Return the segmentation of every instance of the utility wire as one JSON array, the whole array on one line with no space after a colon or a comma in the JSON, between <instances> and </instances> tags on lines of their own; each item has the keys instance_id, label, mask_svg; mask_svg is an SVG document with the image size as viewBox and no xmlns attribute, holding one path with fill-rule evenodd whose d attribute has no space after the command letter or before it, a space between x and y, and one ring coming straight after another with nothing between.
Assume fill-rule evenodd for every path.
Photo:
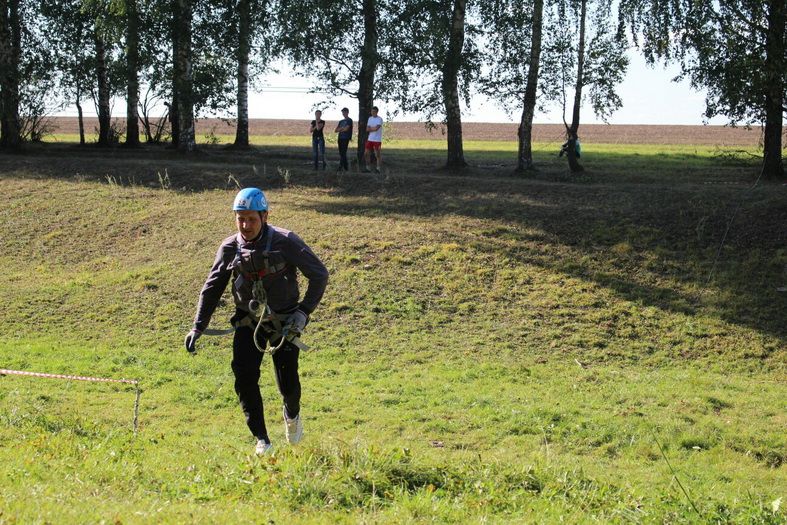
<instances>
[{"instance_id":1,"label":"utility wire","mask_svg":"<svg viewBox=\"0 0 787 525\"><path fill-rule=\"evenodd\" d=\"M315 90L311 88L306 87L292 86L263 86L258 90L262 92L277 93L285 93L308 94L330 94L330 92L322 90Z\"/></svg>"}]
</instances>

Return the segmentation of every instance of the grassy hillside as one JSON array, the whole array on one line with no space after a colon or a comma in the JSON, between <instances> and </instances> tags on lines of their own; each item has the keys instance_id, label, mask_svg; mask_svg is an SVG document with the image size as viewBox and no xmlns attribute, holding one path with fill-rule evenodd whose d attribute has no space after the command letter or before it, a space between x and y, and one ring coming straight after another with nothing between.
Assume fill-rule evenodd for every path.
<instances>
[{"instance_id":1,"label":"grassy hillside","mask_svg":"<svg viewBox=\"0 0 787 525\"><path fill-rule=\"evenodd\" d=\"M0 521L237 522L530 522L555 521L783 523L787 501L787 295L776 290L787 283L787 186L766 184L747 191L756 173L747 162L713 154L667 153L643 158L627 148L588 156L589 173L573 179L544 151L541 171L532 179L507 178L510 159L499 153L468 152L477 164L461 177L437 169L438 151L393 150L383 176L309 172L301 149L281 144L244 153L210 147L187 162L165 151L104 153L65 146L47 147L19 157L0 157L0 265L0 368L141 379L140 434L131 434L133 387L0 376ZM316 349L301 358L306 438L297 448L285 446L269 358L261 381L276 457L257 459L233 393L229 338L201 338L197 357L181 349L198 293L219 241L234 229L229 208L237 184L262 186L272 204L271 223L296 230L324 260L332 273L328 291L304 338ZM224 327L231 308L225 304L212 326ZM733 211L740 205L723 247L718 249Z\"/></svg>"}]
</instances>

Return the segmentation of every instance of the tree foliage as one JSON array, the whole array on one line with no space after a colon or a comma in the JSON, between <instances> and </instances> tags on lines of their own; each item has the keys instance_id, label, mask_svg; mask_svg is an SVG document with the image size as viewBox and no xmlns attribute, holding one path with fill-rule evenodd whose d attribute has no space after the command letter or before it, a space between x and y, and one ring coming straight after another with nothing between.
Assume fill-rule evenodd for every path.
<instances>
[{"instance_id":1,"label":"tree foliage","mask_svg":"<svg viewBox=\"0 0 787 525\"><path fill-rule=\"evenodd\" d=\"M389 34L397 29L389 23L393 13L399 6L389 0L280 0L277 9L277 42L280 52L279 56L288 59L302 76L312 79L321 91L327 91L330 96L347 95L358 100L357 135L357 157L359 165L363 162L363 147L366 137L366 123L375 99L384 98L388 90L388 83L380 79L379 67L387 62L387 49L380 43L390 40Z\"/></svg>"},{"instance_id":2,"label":"tree foliage","mask_svg":"<svg viewBox=\"0 0 787 525\"><path fill-rule=\"evenodd\" d=\"M580 85L583 90L587 89L587 97L596 116L606 122L623 103L616 89L625 77L629 62L626 56L627 45L625 36L619 29L609 0L587 0L587 33L584 54L585 61ZM580 0L556 0L547 4L545 10L546 35L542 60L542 79L546 86L543 92L544 99L562 106L565 110L569 94L577 84L577 75L579 51L579 33L581 6Z\"/></svg>"},{"instance_id":3,"label":"tree foliage","mask_svg":"<svg viewBox=\"0 0 787 525\"><path fill-rule=\"evenodd\" d=\"M488 96L507 111L512 112L520 106L531 65L529 58L531 53L533 7L531 3L514 0L491 0L479 12L480 27L483 28L483 38L486 45L482 47L480 56L484 74L479 78L478 87L480 92Z\"/></svg>"},{"instance_id":4,"label":"tree foliage","mask_svg":"<svg viewBox=\"0 0 787 525\"><path fill-rule=\"evenodd\" d=\"M444 122L448 130L448 164L462 165L461 110L479 90L510 110L521 107L519 166L532 164L528 146L534 110L557 104L572 116L566 124L568 140L577 140L582 102L586 101L604 122L623 104L616 90L628 68L626 30L650 63L675 61L681 65L681 77L707 92L705 117L725 116L734 124L764 124L765 174L782 175L781 138L787 83L786 29L787 7L783 0L718 0L710 3L691 0L539 0L533 3L499 0L302 0L2 0L2 50L12 49L11 17L20 20L16 34L24 53L3 51L2 98L10 113L31 115L33 124L58 104L75 103L81 116L84 99L92 99L99 115L101 144L109 141L111 100L126 96L128 129L136 136L137 104L146 138L154 142L167 135L157 113L164 104L173 111L173 135L184 125L193 133L194 117L238 114L237 144L248 144L248 86L274 58L286 60L330 98L345 94L358 99L358 140L361 153L366 119L375 100L394 102L404 113L422 115L429 124ZM15 120L4 112L3 129L13 129Z\"/></svg>"},{"instance_id":5,"label":"tree foliage","mask_svg":"<svg viewBox=\"0 0 787 525\"><path fill-rule=\"evenodd\" d=\"M280 55L295 65L297 73L307 78L314 80L316 85L334 95L346 95L357 97L358 91L358 75L361 68L361 42L359 36L363 34L363 20L358 16L362 9L362 1L318 0L280 0L277 9Z\"/></svg>"},{"instance_id":6,"label":"tree foliage","mask_svg":"<svg viewBox=\"0 0 787 525\"><path fill-rule=\"evenodd\" d=\"M785 22L787 8L783 0L720 0L715 2L639 0L622 0L620 7L621 14L648 62L652 64L659 61L674 62L680 65L681 73L678 78L687 78L695 89L706 89L705 117L724 116L733 124L761 124L765 125L764 142L764 174L776 177L783 176L781 135L785 99L787 95L787 59L785 55L787 32Z\"/></svg>"},{"instance_id":7,"label":"tree foliage","mask_svg":"<svg viewBox=\"0 0 787 525\"><path fill-rule=\"evenodd\" d=\"M413 0L403 5L399 13L390 23L399 29L391 34L385 45L390 51L389 61L384 65L381 81L386 85L388 97L397 102L405 113L423 113L428 122L445 119L442 89L442 71L448 58L449 42L453 4L452 0ZM461 62L458 69L459 91L462 101L469 106L474 81L479 77L481 69L480 54L477 44L480 31L475 14L476 4L469 4Z\"/></svg>"}]
</instances>

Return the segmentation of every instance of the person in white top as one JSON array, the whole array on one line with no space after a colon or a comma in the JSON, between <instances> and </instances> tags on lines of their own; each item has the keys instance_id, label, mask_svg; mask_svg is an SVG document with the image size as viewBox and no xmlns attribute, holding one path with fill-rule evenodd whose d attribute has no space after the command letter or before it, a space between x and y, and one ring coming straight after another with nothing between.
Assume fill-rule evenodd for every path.
<instances>
[{"instance_id":1,"label":"person in white top","mask_svg":"<svg viewBox=\"0 0 787 525\"><path fill-rule=\"evenodd\" d=\"M370 172L369 168L371 151L375 152L376 164L375 172L380 173L382 164L381 151L383 120L378 114L378 107L374 106L371 110L371 115L368 119L366 129L368 136L365 145L365 162L366 166L363 171Z\"/></svg>"}]
</instances>

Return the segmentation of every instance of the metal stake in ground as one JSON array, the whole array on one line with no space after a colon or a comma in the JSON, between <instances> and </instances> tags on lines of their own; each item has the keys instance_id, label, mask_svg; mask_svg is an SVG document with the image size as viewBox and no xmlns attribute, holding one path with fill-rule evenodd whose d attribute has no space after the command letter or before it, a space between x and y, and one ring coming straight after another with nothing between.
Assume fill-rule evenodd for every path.
<instances>
[{"instance_id":1,"label":"metal stake in ground","mask_svg":"<svg viewBox=\"0 0 787 525\"><path fill-rule=\"evenodd\" d=\"M4 369L0 369L0 376L11 375L71 380L94 382L103 382L131 384L135 386L135 399L134 406L133 427L134 435L137 435L138 425L138 418L139 404L141 392L139 384L139 380L131 379L100 378L96 377L69 375L44 373Z\"/></svg>"}]
</instances>

